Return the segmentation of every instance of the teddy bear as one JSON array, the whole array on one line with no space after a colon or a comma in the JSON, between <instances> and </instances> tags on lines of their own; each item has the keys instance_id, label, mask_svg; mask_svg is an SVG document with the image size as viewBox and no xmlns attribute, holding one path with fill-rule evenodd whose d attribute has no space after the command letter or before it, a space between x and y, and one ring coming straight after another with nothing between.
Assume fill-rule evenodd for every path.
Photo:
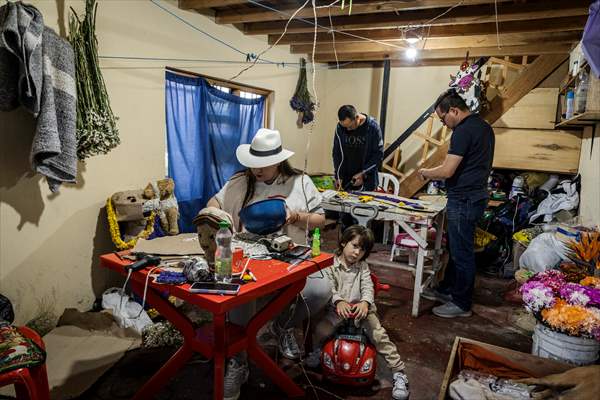
<instances>
[{"instance_id":1,"label":"teddy bear","mask_svg":"<svg viewBox=\"0 0 600 400\"><path fill-rule=\"evenodd\" d=\"M174 195L174 189L175 185L173 179L169 178L165 178L157 181L156 183L149 183L143 191L143 196L146 201L143 206L145 212L152 210L156 211L159 217L161 227L166 234L171 235L177 235L179 232L178 223L179 213L177 200Z\"/></svg>"}]
</instances>

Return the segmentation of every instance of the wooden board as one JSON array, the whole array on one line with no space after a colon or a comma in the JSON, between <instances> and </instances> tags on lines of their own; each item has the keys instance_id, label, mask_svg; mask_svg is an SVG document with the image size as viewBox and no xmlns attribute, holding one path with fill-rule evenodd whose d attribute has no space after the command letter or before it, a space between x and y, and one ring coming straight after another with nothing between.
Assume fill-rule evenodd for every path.
<instances>
[{"instance_id":1,"label":"wooden board","mask_svg":"<svg viewBox=\"0 0 600 400\"><path fill-rule=\"evenodd\" d=\"M526 95L512 107L498 120L493 124L494 128L518 128L541 129L554 129L556 114L558 88L536 88Z\"/></svg>"},{"instance_id":2,"label":"wooden board","mask_svg":"<svg viewBox=\"0 0 600 400\"><path fill-rule=\"evenodd\" d=\"M496 140L495 153L493 167L498 168L565 173L576 173L578 170L581 145L581 132L553 130L516 129L500 128L494 128Z\"/></svg>"},{"instance_id":3,"label":"wooden board","mask_svg":"<svg viewBox=\"0 0 600 400\"><path fill-rule=\"evenodd\" d=\"M462 367L459 355L460 348L463 343L475 345L485 350L495 353L511 362L519 365L531 371L533 371L540 377L564 372L575 367L555 360L540 357L503 347L493 345L475 340L457 336L455 339L437 400L444 400L448 398L448 387L451 382L458 374Z\"/></svg>"},{"instance_id":4,"label":"wooden board","mask_svg":"<svg viewBox=\"0 0 600 400\"><path fill-rule=\"evenodd\" d=\"M586 127L583 132L582 144L580 161L581 187L579 213L583 220L598 223L600 220L600 185L598 184L600 181L600 121L595 127L595 135L593 135L594 127Z\"/></svg>"}]
</instances>

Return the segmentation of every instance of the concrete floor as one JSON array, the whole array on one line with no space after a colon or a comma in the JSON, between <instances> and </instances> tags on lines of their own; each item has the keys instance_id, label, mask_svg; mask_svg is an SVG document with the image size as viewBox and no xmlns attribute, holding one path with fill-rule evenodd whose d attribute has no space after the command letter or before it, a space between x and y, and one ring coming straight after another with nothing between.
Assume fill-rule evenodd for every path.
<instances>
[{"instance_id":1,"label":"concrete floor","mask_svg":"<svg viewBox=\"0 0 600 400\"><path fill-rule=\"evenodd\" d=\"M510 288L510 281L478 276L473 317L449 320L436 317L430 312L435 303L422 299L420 317L414 318L410 316L412 297L412 277L410 273L378 267L371 267L381 280L393 284L389 292L380 292L377 299L377 306L381 321L405 361L411 389L411 400L436 399L455 337L461 336L529 353L531 346L531 337L510 323L521 310L522 306L505 304L501 295ZM92 400L121 399L130 398L135 392L173 353L174 349L164 348L160 349L139 349L128 353L92 387L79 398ZM322 380L318 371L304 371L295 363L283 359L278 362L293 379L306 389L306 399L391 399L391 392L384 367L379 390L348 388L332 385ZM212 399L212 366L210 362L197 358L188 363L164 390L157 395L156 399ZM286 397L255 366L251 366L250 382L243 386L240 399L281 399ZM325 250L333 250L336 233L326 232L327 243L322 244ZM383 259L389 257L388 249L379 245L372 257ZM264 346L276 358L276 344L272 340ZM307 378L314 385L314 389L309 386Z\"/></svg>"}]
</instances>

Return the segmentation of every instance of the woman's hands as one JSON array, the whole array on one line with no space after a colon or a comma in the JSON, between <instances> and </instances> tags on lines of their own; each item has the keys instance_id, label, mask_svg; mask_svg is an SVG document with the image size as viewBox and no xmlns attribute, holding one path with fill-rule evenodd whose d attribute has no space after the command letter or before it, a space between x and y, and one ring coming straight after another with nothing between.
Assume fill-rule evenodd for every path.
<instances>
[{"instance_id":1,"label":"woman's hands","mask_svg":"<svg viewBox=\"0 0 600 400\"><path fill-rule=\"evenodd\" d=\"M286 225L291 225L295 224L303 228L307 227L311 230L317 227L322 227L325 222L325 215L323 214L306 212L302 212L291 210L286 207Z\"/></svg>"},{"instance_id":2,"label":"woman's hands","mask_svg":"<svg viewBox=\"0 0 600 400\"><path fill-rule=\"evenodd\" d=\"M291 225L297 223L300 219L300 213L296 211L293 211L286 207L287 216L286 217L286 225Z\"/></svg>"}]
</instances>

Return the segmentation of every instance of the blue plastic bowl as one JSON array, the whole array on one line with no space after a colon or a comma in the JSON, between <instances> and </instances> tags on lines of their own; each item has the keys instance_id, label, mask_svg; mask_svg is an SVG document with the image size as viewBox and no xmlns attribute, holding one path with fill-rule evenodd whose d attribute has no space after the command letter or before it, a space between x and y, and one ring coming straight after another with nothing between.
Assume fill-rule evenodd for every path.
<instances>
[{"instance_id":1,"label":"blue plastic bowl","mask_svg":"<svg viewBox=\"0 0 600 400\"><path fill-rule=\"evenodd\" d=\"M246 230L252 233L260 235L267 235L278 231L286 222L287 213L284 199L275 198L277 199L268 199L257 202L245 207L240 211L239 216Z\"/></svg>"}]
</instances>

